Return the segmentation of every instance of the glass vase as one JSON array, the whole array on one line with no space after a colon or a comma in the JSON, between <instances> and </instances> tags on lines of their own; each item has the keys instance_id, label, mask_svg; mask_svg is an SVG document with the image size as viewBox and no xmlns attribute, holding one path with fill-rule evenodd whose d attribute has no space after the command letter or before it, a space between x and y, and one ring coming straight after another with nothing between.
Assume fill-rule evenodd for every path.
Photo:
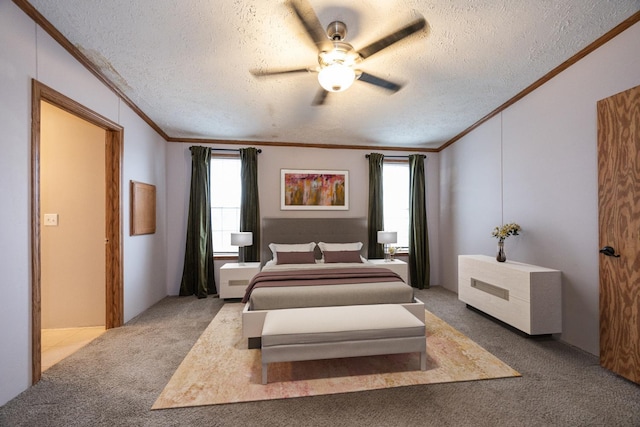
<instances>
[{"instance_id":1,"label":"glass vase","mask_svg":"<svg viewBox=\"0 0 640 427\"><path fill-rule=\"evenodd\" d=\"M504 241L499 241L498 244L498 250L497 254L496 259L498 262L505 262L506 260L506 255L504 249Z\"/></svg>"}]
</instances>

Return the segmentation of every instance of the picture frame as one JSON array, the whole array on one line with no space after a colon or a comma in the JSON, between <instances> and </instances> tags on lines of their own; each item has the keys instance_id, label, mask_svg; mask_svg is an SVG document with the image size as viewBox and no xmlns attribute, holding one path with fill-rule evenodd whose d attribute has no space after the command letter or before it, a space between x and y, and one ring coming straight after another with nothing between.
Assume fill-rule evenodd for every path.
<instances>
[{"instance_id":1,"label":"picture frame","mask_svg":"<svg viewBox=\"0 0 640 427\"><path fill-rule=\"evenodd\" d=\"M131 180L130 185L131 217L130 220L130 236L136 235L153 234L156 232L156 189L155 185L138 182Z\"/></svg>"},{"instance_id":2,"label":"picture frame","mask_svg":"<svg viewBox=\"0 0 640 427\"><path fill-rule=\"evenodd\" d=\"M344 170L333 170L281 169L281 210L349 210L349 172Z\"/></svg>"}]
</instances>

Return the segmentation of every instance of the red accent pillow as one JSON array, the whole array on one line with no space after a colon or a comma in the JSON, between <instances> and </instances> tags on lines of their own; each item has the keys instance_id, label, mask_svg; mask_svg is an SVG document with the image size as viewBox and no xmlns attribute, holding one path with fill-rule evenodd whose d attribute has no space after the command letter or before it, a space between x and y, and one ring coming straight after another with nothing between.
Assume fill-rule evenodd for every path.
<instances>
[{"instance_id":1,"label":"red accent pillow","mask_svg":"<svg viewBox=\"0 0 640 427\"><path fill-rule=\"evenodd\" d=\"M278 266L280 264L315 264L315 255L313 251L308 252L278 252L276 257Z\"/></svg>"},{"instance_id":2,"label":"red accent pillow","mask_svg":"<svg viewBox=\"0 0 640 427\"><path fill-rule=\"evenodd\" d=\"M323 254L325 263L363 263L360 255L360 251L355 250L353 251L324 251Z\"/></svg>"}]
</instances>

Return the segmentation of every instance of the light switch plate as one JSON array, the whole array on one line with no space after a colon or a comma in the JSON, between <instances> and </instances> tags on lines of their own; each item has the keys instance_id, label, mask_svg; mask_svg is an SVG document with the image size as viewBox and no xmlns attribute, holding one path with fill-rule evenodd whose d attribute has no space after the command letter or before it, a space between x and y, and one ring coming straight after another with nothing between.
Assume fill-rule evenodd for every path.
<instances>
[{"instance_id":1,"label":"light switch plate","mask_svg":"<svg viewBox=\"0 0 640 427\"><path fill-rule=\"evenodd\" d=\"M55 214L44 214L44 225L47 226L58 226L58 214L53 213Z\"/></svg>"}]
</instances>

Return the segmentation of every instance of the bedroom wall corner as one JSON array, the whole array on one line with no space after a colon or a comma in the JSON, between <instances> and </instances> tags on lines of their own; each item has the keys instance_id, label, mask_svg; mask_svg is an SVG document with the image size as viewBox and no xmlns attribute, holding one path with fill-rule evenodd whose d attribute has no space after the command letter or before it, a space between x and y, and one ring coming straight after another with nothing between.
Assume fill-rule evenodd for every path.
<instances>
[{"instance_id":1,"label":"bedroom wall corner","mask_svg":"<svg viewBox=\"0 0 640 427\"><path fill-rule=\"evenodd\" d=\"M170 142L166 144L166 153L167 213L167 238L166 255L167 259L166 270L165 290L167 295L178 295L184 262L188 210L189 206L189 194L191 167L191 155L189 150L190 144Z\"/></svg>"},{"instance_id":2,"label":"bedroom wall corner","mask_svg":"<svg viewBox=\"0 0 640 427\"><path fill-rule=\"evenodd\" d=\"M128 321L152 305L166 295L164 287L165 279L163 266L166 265L166 161L166 142L110 89L101 82L40 27L37 27L38 80L85 106L119 124L124 128L124 145L122 163L121 190L121 222L122 230L124 293L124 322ZM129 231L130 202L129 185L130 179L156 185L156 234L131 237Z\"/></svg>"},{"instance_id":3,"label":"bedroom wall corner","mask_svg":"<svg viewBox=\"0 0 640 427\"><path fill-rule=\"evenodd\" d=\"M640 24L635 24L507 109L441 152L441 227L449 233L441 238L445 287L457 289L457 255L475 253L495 256L495 244L479 247L479 229L483 236L490 236L491 228L502 221L519 223L523 228L522 236L508 239L506 245L507 259L562 270L563 290L562 297L563 331L559 339L595 355L599 353L598 216L596 139L597 135L596 104L598 100L640 84L640 59L636 53L640 50ZM500 209L478 210L478 204L492 199ZM492 174L493 178L476 182L481 175L477 172ZM486 150L481 157L474 157L473 151ZM495 143L498 138L502 129L502 144ZM468 167L476 168L476 173L469 173ZM502 170L502 176L496 175L496 170Z\"/></svg>"},{"instance_id":4,"label":"bedroom wall corner","mask_svg":"<svg viewBox=\"0 0 640 427\"><path fill-rule=\"evenodd\" d=\"M500 116L491 119L471 134L464 137L440 153L440 227L441 231L439 243L442 286L457 293L458 284L457 273L458 255L477 254L493 254L497 244L490 234L494 227L500 224L502 215Z\"/></svg>"},{"instance_id":5,"label":"bedroom wall corner","mask_svg":"<svg viewBox=\"0 0 640 427\"><path fill-rule=\"evenodd\" d=\"M440 153L427 153L427 158L425 159L427 218L427 223L429 243L430 281L431 286L442 286L441 267L441 255L440 251L441 221L440 210L441 212L440 197L440 192L441 188L440 183Z\"/></svg>"},{"instance_id":6,"label":"bedroom wall corner","mask_svg":"<svg viewBox=\"0 0 640 427\"><path fill-rule=\"evenodd\" d=\"M0 1L0 117L3 130L2 151L0 158L0 187L3 198L0 231L0 264L3 274L0 286L3 296L0 300L0 361L0 406L31 386L31 210L31 159L31 83L34 78L57 91L125 128L122 185L123 264L125 271L125 321L142 312L165 295L164 281L166 219L164 140L130 110L122 104L117 96L65 50L11 1ZM158 186L158 231L150 244L138 249L128 236L128 183L130 179L148 180Z\"/></svg>"}]
</instances>

